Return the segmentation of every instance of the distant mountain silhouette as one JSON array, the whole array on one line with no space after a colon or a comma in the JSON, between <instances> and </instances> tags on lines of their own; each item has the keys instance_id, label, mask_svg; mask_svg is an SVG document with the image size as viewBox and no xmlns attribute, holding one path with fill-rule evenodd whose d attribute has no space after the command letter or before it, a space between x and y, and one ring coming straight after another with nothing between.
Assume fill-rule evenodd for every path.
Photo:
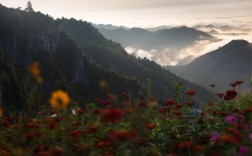
<instances>
[{"instance_id":1,"label":"distant mountain silhouette","mask_svg":"<svg viewBox=\"0 0 252 156\"><path fill-rule=\"evenodd\" d=\"M120 45L114 42L107 40L105 41L103 36L101 37L97 29L89 26L90 24L86 22L80 21L73 19L68 20L66 19L59 19L57 22L61 28L71 36L84 50L87 55L97 63L107 68L134 78L138 79L141 83L146 84L147 79L151 80L152 86L153 95L163 98L169 96L167 97L172 97L174 93L174 85L177 81L186 84L187 88L194 88L197 92L199 97L198 101L207 100L209 96L209 92L207 92L203 89L191 83L189 83L183 79L178 77L162 68L161 66L152 61L145 59L138 59L133 56L129 55ZM143 29L137 28L133 28L129 31L136 36L139 35L143 36L147 34L148 31ZM93 32L92 40L100 41L93 44L86 44L90 37L86 35L85 31ZM124 32L128 30L122 29L115 29L114 31Z\"/></svg>"},{"instance_id":2,"label":"distant mountain silhouette","mask_svg":"<svg viewBox=\"0 0 252 156\"><path fill-rule=\"evenodd\" d=\"M163 29L156 31L149 31L145 29L139 28L133 28L128 30L121 28L110 30L102 28L99 28L99 32L103 34L106 38L110 39L113 41L118 42L124 47L128 47L128 46L141 49L148 50L154 49L158 50L162 50L167 48L174 49L180 49L185 48L191 45L196 41L201 40L212 40L215 38L214 37L204 32L199 31L193 28L189 28L184 26L182 27L167 29Z\"/></svg>"},{"instance_id":3,"label":"distant mountain silhouette","mask_svg":"<svg viewBox=\"0 0 252 156\"><path fill-rule=\"evenodd\" d=\"M117 28L122 28L127 30L131 28L129 28L124 26L115 26L111 24L97 24L91 23L93 27L97 28L98 29L102 28L110 30L119 29Z\"/></svg>"},{"instance_id":4,"label":"distant mountain silhouette","mask_svg":"<svg viewBox=\"0 0 252 156\"><path fill-rule=\"evenodd\" d=\"M250 75L251 77L252 71L252 44L247 41L243 40L234 40L226 45L216 50L199 57L189 64L184 66L179 66L175 67L169 66L165 67L165 68L190 81L197 84L207 87L211 83L216 83L216 89L223 91L226 89L230 88L229 84L237 80L241 80L245 81L245 86L244 84L243 90L248 90L249 80Z\"/></svg>"}]
</instances>

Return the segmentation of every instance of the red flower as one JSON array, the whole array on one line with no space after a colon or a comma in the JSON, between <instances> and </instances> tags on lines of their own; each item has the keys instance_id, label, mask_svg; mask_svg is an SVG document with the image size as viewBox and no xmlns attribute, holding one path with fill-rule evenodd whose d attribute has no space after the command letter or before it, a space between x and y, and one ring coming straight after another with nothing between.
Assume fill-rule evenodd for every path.
<instances>
[{"instance_id":1,"label":"red flower","mask_svg":"<svg viewBox=\"0 0 252 156\"><path fill-rule=\"evenodd\" d=\"M182 149L186 149L190 147L192 145L192 141L185 141L182 143L178 144L178 148Z\"/></svg>"},{"instance_id":2,"label":"red flower","mask_svg":"<svg viewBox=\"0 0 252 156\"><path fill-rule=\"evenodd\" d=\"M73 138L77 138L81 135L81 131L79 130L74 130L70 132L70 136Z\"/></svg>"},{"instance_id":3,"label":"red flower","mask_svg":"<svg viewBox=\"0 0 252 156\"><path fill-rule=\"evenodd\" d=\"M138 105L139 107L143 107L147 106L147 102L143 100L141 101L140 101Z\"/></svg>"},{"instance_id":4,"label":"red flower","mask_svg":"<svg viewBox=\"0 0 252 156\"><path fill-rule=\"evenodd\" d=\"M176 106L176 109L179 109L183 107L181 106L183 105L179 104L174 105Z\"/></svg>"},{"instance_id":5,"label":"red flower","mask_svg":"<svg viewBox=\"0 0 252 156\"><path fill-rule=\"evenodd\" d=\"M104 122L120 122L123 118L125 114L125 113L122 109L116 108L107 108L109 109L102 110L101 113L101 120Z\"/></svg>"},{"instance_id":6,"label":"red flower","mask_svg":"<svg viewBox=\"0 0 252 156\"><path fill-rule=\"evenodd\" d=\"M166 106L170 106L176 104L176 100L166 100L165 104L166 102Z\"/></svg>"},{"instance_id":7,"label":"red flower","mask_svg":"<svg viewBox=\"0 0 252 156\"><path fill-rule=\"evenodd\" d=\"M187 103L186 101L186 105L191 106L194 104L192 101L188 101Z\"/></svg>"},{"instance_id":8,"label":"red flower","mask_svg":"<svg viewBox=\"0 0 252 156\"><path fill-rule=\"evenodd\" d=\"M228 90L227 89L226 94L224 97L225 100L230 100L234 99L237 95L237 92L234 90Z\"/></svg>"},{"instance_id":9,"label":"red flower","mask_svg":"<svg viewBox=\"0 0 252 156\"><path fill-rule=\"evenodd\" d=\"M37 127L34 123L30 122L31 123L28 123L25 125L27 128L36 129Z\"/></svg>"},{"instance_id":10,"label":"red flower","mask_svg":"<svg viewBox=\"0 0 252 156\"><path fill-rule=\"evenodd\" d=\"M204 151L205 147L206 146L200 145L195 145L197 146L193 147L193 151L197 152L201 152Z\"/></svg>"},{"instance_id":11,"label":"red flower","mask_svg":"<svg viewBox=\"0 0 252 156\"><path fill-rule=\"evenodd\" d=\"M97 132L98 127L93 125L89 125L86 129L85 131L87 134L91 134L95 132L96 130Z\"/></svg>"},{"instance_id":12,"label":"red flower","mask_svg":"<svg viewBox=\"0 0 252 156\"><path fill-rule=\"evenodd\" d=\"M211 154L211 156L221 156L221 154L217 151L212 151Z\"/></svg>"},{"instance_id":13,"label":"red flower","mask_svg":"<svg viewBox=\"0 0 252 156\"><path fill-rule=\"evenodd\" d=\"M30 140L29 141L34 139L35 136L33 132L28 132L24 134L26 135L25 136L26 140Z\"/></svg>"},{"instance_id":14,"label":"red flower","mask_svg":"<svg viewBox=\"0 0 252 156\"><path fill-rule=\"evenodd\" d=\"M60 123L62 120L62 118L58 117L57 116L54 120L57 122L55 123Z\"/></svg>"},{"instance_id":15,"label":"red flower","mask_svg":"<svg viewBox=\"0 0 252 156\"><path fill-rule=\"evenodd\" d=\"M119 130L116 131L112 130L111 130L108 132L108 136L111 140L116 141L128 141L132 139L136 138L137 134L137 132L135 130L127 131L123 129Z\"/></svg>"},{"instance_id":16,"label":"red flower","mask_svg":"<svg viewBox=\"0 0 252 156\"><path fill-rule=\"evenodd\" d=\"M96 147L101 148L111 147L113 144L110 142L106 141L102 141L98 143L97 142Z\"/></svg>"},{"instance_id":17,"label":"red flower","mask_svg":"<svg viewBox=\"0 0 252 156\"><path fill-rule=\"evenodd\" d=\"M234 87L232 88L234 89L237 85L237 83L230 83L230 86Z\"/></svg>"},{"instance_id":18,"label":"red flower","mask_svg":"<svg viewBox=\"0 0 252 156\"><path fill-rule=\"evenodd\" d=\"M226 94L222 93L217 93L216 95L220 98L221 98Z\"/></svg>"},{"instance_id":19,"label":"red flower","mask_svg":"<svg viewBox=\"0 0 252 156\"><path fill-rule=\"evenodd\" d=\"M240 139L242 139L238 136L230 134L224 134L220 136L220 142L224 144L227 143L234 144L240 142Z\"/></svg>"},{"instance_id":20,"label":"red flower","mask_svg":"<svg viewBox=\"0 0 252 156\"><path fill-rule=\"evenodd\" d=\"M178 110L175 110L173 113L174 115L178 117L182 117L182 112Z\"/></svg>"},{"instance_id":21,"label":"red flower","mask_svg":"<svg viewBox=\"0 0 252 156\"><path fill-rule=\"evenodd\" d=\"M156 125L149 122L145 122L144 124L145 128L149 129L150 130L151 130L156 127Z\"/></svg>"},{"instance_id":22,"label":"red flower","mask_svg":"<svg viewBox=\"0 0 252 156\"><path fill-rule=\"evenodd\" d=\"M238 80L234 82L238 85L239 85L245 82L241 80Z\"/></svg>"},{"instance_id":23,"label":"red flower","mask_svg":"<svg viewBox=\"0 0 252 156\"><path fill-rule=\"evenodd\" d=\"M135 110L131 108L128 108L124 110L126 114L127 113L135 113L136 111Z\"/></svg>"},{"instance_id":24,"label":"red flower","mask_svg":"<svg viewBox=\"0 0 252 156\"><path fill-rule=\"evenodd\" d=\"M57 125L54 123L48 123L48 128L51 129L55 129Z\"/></svg>"},{"instance_id":25,"label":"red flower","mask_svg":"<svg viewBox=\"0 0 252 156\"><path fill-rule=\"evenodd\" d=\"M158 108L158 112L161 113L167 112L166 111L166 109L164 108Z\"/></svg>"},{"instance_id":26,"label":"red flower","mask_svg":"<svg viewBox=\"0 0 252 156\"><path fill-rule=\"evenodd\" d=\"M187 95L192 96L196 95L196 92L193 90L188 90L186 93Z\"/></svg>"},{"instance_id":27,"label":"red flower","mask_svg":"<svg viewBox=\"0 0 252 156\"><path fill-rule=\"evenodd\" d=\"M80 115L85 113L85 110L84 109L80 109L76 111L78 112L77 113Z\"/></svg>"}]
</instances>

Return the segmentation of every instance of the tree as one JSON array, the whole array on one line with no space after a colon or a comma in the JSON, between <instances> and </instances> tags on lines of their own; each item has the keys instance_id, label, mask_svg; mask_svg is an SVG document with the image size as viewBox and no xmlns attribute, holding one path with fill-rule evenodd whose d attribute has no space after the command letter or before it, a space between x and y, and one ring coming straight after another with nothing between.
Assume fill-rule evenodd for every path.
<instances>
[{"instance_id":1,"label":"tree","mask_svg":"<svg viewBox=\"0 0 252 156\"><path fill-rule=\"evenodd\" d=\"M30 12L34 12L33 7L32 9L32 4L29 0L27 3L26 9L25 7L25 11Z\"/></svg>"}]
</instances>

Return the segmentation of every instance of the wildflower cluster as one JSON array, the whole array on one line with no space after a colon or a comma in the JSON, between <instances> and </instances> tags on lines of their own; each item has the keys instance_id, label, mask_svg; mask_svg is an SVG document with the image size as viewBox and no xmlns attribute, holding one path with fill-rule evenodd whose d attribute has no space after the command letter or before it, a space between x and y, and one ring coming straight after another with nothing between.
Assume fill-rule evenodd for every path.
<instances>
[{"instance_id":1,"label":"wildflower cluster","mask_svg":"<svg viewBox=\"0 0 252 156\"><path fill-rule=\"evenodd\" d=\"M34 117L29 117L18 114L0 114L0 155L34 155L38 156L45 155L100 155L104 156L123 155L171 155L175 156L184 155L234 155L247 156L251 154L252 134L252 102L252 96L238 97L234 90L229 90L225 93L217 93L217 97L223 99L196 109L194 103L194 97L196 93L193 89L186 92L188 101L180 104L178 99L168 99L161 103L154 97L139 101L133 101L126 96L123 96L123 103L116 103L112 95L107 95L106 100L96 99L94 103L86 103L82 109L71 105L71 99L67 92L60 90L56 90L51 95L49 102L51 109L47 108L42 108ZM224 99L227 96L228 100Z\"/></svg>"}]
</instances>

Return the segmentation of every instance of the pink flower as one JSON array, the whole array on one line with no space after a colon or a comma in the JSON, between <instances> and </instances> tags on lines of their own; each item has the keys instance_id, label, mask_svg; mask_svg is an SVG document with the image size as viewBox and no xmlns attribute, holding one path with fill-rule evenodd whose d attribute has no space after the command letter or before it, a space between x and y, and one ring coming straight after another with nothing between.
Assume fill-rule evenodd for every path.
<instances>
[{"instance_id":1,"label":"pink flower","mask_svg":"<svg viewBox=\"0 0 252 156\"><path fill-rule=\"evenodd\" d=\"M247 146L240 146L239 151L239 156L241 156L246 155L249 151L249 147Z\"/></svg>"},{"instance_id":2,"label":"pink flower","mask_svg":"<svg viewBox=\"0 0 252 156\"><path fill-rule=\"evenodd\" d=\"M187 95L192 96L196 95L196 92L193 90L188 90L186 93Z\"/></svg>"},{"instance_id":3,"label":"pink flower","mask_svg":"<svg viewBox=\"0 0 252 156\"><path fill-rule=\"evenodd\" d=\"M211 136L210 141L215 142L217 141L220 136L220 134L218 133L213 133Z\"/></svg>"},{"instance_id":4,"label":"pink flower","mask_svg":"<svg viewBox=\"0 0 252 156\"><path fill-rule=\"evenodd\" d=\"M233 124L236 120L236 116L234 115L227 115L225 118L225 119L229 124Z\"/></svg>"},{"instance_id":5,"label":"pink flower","mask_svg":"<svg viewBox=\"0 0 252 156\"><path fill-rule=\"evenodd\" d=\"M252 133L250 133L249 138L251 141L252 143Z\"/></svg>"}]
</instances>

